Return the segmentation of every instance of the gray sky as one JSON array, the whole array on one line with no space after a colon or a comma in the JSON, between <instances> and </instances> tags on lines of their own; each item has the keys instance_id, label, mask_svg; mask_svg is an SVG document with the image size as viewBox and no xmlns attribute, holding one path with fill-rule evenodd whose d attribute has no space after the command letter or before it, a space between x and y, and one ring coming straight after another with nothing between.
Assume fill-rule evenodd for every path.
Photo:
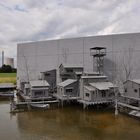
<instances>
[{"instance_id":1,"label":"gray sky","mask_svg":"<svg viewBox=\"0 0 140 140\"><path fill-rule=\"evenodd\" d=\"M0 48L4 49L7 56L16 57L16 47L18 42L33 41L42 40L55 38L76 37L80 36L97 35L117 33L123 33L140 32L140 0L0 0Z\"/></svg>"}]
</instances>

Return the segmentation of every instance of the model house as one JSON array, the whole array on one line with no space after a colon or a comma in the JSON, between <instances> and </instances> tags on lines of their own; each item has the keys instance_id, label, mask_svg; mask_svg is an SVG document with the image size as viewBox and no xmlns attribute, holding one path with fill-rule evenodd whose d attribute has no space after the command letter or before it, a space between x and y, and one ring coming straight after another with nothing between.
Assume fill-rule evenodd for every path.
<instances>
[{"instance_id":1,"label":"model house","mask_svg":"<svg viewBox=\"0 0 140 140\"><path fill-rule=\"evenodd\" d=\"M50 86L49 87L49 91L50 93L54 93L56 89L57 85L56 84L56 69L52 69L54 70L45 71L40 73L42 74L41 77L42 80L46 80L49 84Z\"/></svg>"},{"instance_id":2,"label":"model house","mask_svg":"<svg viewBox=\"0 0 140 140\"><path fill-rule=\"evenodd\" d=\"M94 83L89 83L89 86L84 86L84 98L82 98L86 101L93 102L96 104L97 103L102 103L113 102L114 100L115 94L114 90L115 86L110 82L92 82Z\"/></svg>"},{"instance_id":3,"label":"model house","mask_svg":"<svg viewBox=\"0 0 140 140\"><path fill-rule=\"evenodd\" d=\"M30 92L29 96L34 98L43 97L49 97L49 91L48 93L49 87L49 83L48 85L47 81L43 80L38 80L34 81L30 81Z\"/></svg>"},{"instance_id":4,"label":"model house","mask_svg":"<svg viewBox=\"0 0 140 140\"><path fill-rule=\"evenodd\" d=\"M66 80L62 82L57 85L57 98L61 100L74 100L78 98L79 97L78 88L78 81L73 79L70 79Z\"/></svg>"},{"instance_id":5,"label":"model house","mask_svg":"<svg viewBox=\"0 0 140 140\"><path fill-rule=\"evenodd\" d=\"M80 82L80 98L79 102L83 104L84 106L84 108L89 105L102 104L106 104L114 102L115 96L115 92L117 89L117 88L113 83L109 82L108 81L106 76L101 76L101 75L99 76L82 76Z\"/></svg>"},{"instance_id":6,"label":"model house","mask_svg":"<svg viewBox=\"0 0 140 140\"><path fill-rule=\"evenodd\" d=\"M118 107L119 111L121 111L128 114L129 115L133 116L134 117L139 118L140 116L140 79L130 79L124 82L124 90L123 95L122 93L119 97L118 103Z\"/></svg>"},{"instance_id":7,"label":"model house","mask_svg":"<svg viewBox=\"0 0 140 140\"><path fill-rule=\"evenodd\" d=\"M83 66L81 66L73 64L62 64L59 66L59 70L60 76L61 81L64 81L68 79L80 79L80 78L83 73Z\"/></svg>"},{"instance_id":8,"label":"model house","mask_svg":"<svg viewBox=\"0 0 140 140\"><path fill-rule=\"evenodd\" d=\"M131 80L128 80L124 82L124 96L132 97L136 98L140 98L140 79L135 79Z\"/></svg>"},{"instance_id":9,"label":"model house","mask_svg":"<svg viewBox=\"0 0 140 140\"><path fill-rule=\"evenodd\" d=\"M47 81L43 80L35 80L33 81L29 81L29 83L26 83L24 87L24 91L22 95L21 93L22 98L26 101L27 100L35 101L33 100L44 100L50 97L49 92L49 85Z\"/></svg>"}]
</instances>

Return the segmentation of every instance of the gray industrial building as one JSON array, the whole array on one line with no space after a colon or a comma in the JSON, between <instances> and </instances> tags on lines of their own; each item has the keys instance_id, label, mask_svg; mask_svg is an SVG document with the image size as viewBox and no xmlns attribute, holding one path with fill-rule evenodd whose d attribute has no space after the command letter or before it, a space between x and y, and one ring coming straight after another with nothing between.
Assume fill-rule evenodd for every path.
<instances>
[{"instance_id":1,"label":"gray industrial building","mask_svg":"<svg viewBox=\"0 0 140 140\"><path fill-rule=\"evenodd\" d=\"M120 34L108 35L94 36L74 38L61 39L55 40L51 40L32 42L22 43L18 44L17 51L17 85L20 89L20 82L27 82L30 80L38 80L40 76L40 72L47 71L54 69L58 70L57 71L57 83L61 82L59 74L59 66L66 63L70 64L79 65L83 67L84 72L91 72L96 71L96 67L94 65L93 58L90 54L90 49L94 47L105 47L107 55L104 58L104 69L103 67L104 74L108 76L110 81L116 83L123 82L130 78L140 78L140 64L139 66L140 58L140 33L133 33L129 34Z\"/></svg>"}]
</instances>

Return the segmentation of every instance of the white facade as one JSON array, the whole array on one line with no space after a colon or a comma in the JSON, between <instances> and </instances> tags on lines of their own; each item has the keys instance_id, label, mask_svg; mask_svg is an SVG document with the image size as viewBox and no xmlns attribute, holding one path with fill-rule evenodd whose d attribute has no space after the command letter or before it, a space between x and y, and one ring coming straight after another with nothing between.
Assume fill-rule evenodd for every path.
<instances>
[{"instance_id":1,"label":"white facade","mask_svg":"<svg viewBox=\"0 0 140 140\"><path fill-rule=\"evenodd\" d=\"M85 37L65 39L53 40L42 41L18 44L17 51L17 83L20 87L20 82L24 82L30 80L37 80L39 76L41 71L47 71L53 69L57 69L57 83L61 82L58 73L59 67L61 63L67 63L81 65L84 67L84 71L89 72L93 72L93 59L90 55L90 48L98 46L99 47L107 47L107 54L104 61L104 73L108 76L111 81L126 81L126 73L125 68L132 70L130 76L132 78L140 77L140 70L139 72L140 66L139 64L140 60L140 33L134 33L132 34L123 34L111 35L97 36Z\"/></svg>"}]
</instances>

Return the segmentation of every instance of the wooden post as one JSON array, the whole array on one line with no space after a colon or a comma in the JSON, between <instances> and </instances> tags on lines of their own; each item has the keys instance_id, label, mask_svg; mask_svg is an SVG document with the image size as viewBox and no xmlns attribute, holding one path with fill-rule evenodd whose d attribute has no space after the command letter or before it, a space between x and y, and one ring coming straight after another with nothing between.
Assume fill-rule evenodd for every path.
<instances>
[{"instance_id":1,"label":"wooden post","mask_svg":"<svg viewBox=\"0 0 140 140\"><path fill-rule=\"evenodd\" d=\"M118 115L118 104L116 99L115 104L115 115Z\"/></svg>"},{"instance_id":2,"label":"wooden post","mask_svg":"<svg viewBox=\"0 0 140 140\"><path fill-rule=\"evenodd\" d=\"M29 102L27 105L28 111L32 110L31 109Z\"/></svg>"},{"instance_id":3,"label":"wooden post","mask_svg":"<svg viewBox=\"0 0 140 140\"><path fill-rule=\"evenodd\" d=\"M17 107L14 101L12 100L10 103L10 112L13 112L16 108L17 110Z\"/></svg>"},{"instance_id":4,"label":"wooden post","mask_svg":"<svg viewBox=\"0 0 140 140\"><path fill-rule=\"evenodd\" d=\"M86 109L86 105L87 106L84 102L83 104L83 109Z\"/></svg>"},{"instance_id":5,"label":"wooden post","mask_svg":"<svg viewBox=\"0 0 140 140\"><path fill-rule=\"evenodd\" d=\"M11 98L10 99L10 112L12 112L12 102L13 102Z\"/></svg>"},{"instance_id":6,"label":"wooden post","mask_svg":"<svg viewBox=\"0 0 140 140\"><path fill-rule=\"evenodd\" d=\"M117 92L115 92L115 114L117 117L118 113L118 105L117 96Z\"/></svg>"},{"instance_id":7,"label":"wooden post","mask_svg":"<svg viewBox=\"0 0 140 140\"><path fill-rule=\"evenodd\" d=\"M27 107L30 112L31 109L30 102L32 101L28 100L27 101Z\"/></svg>"},{"instance_id":8,"label":"wooden post","mask_svg":"<svg viewBox=\"0 0 140 140\"><path fill-rule=\"evenodd\" d=\"M60 100L58 100L58 107L59 109Z\"/></svg>"},{"instance_id":9,"label":"wooden post","mask_svg":"<svg viewBox=\"0 0 140 140\"><path fill-rule=\"evenodd\" d=\"M138 101L138 106L140 109L140 101Z\"/></svg>"},{"instance_id":10,"label":"wooden post","mask_svg":"<svg viewBox=\"0 0 140 140\"><path fill-rule=\"evenodd\" d=\"M10 102L10 112L12 112L12 102Z\"/></svg>"},{"instance_id":11,"label":"wooden post","mask_svg":"<svg viewBox=\"0 0 140 140\"><path fill-rule=\"evenodd\" d=\"M63 109L63 98L61 101L61 106Z\"/></svg>"}]
</instances>

